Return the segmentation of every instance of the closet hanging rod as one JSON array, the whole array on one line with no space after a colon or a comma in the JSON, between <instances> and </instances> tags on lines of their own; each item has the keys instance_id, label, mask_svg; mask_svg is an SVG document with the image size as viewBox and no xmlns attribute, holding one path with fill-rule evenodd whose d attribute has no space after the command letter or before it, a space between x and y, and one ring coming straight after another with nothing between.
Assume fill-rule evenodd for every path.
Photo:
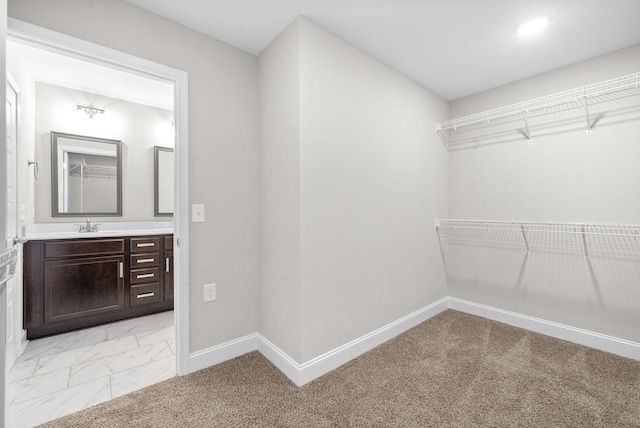
<instances>
[{"instance_id":1,"label":"closet hanging rod","mask_svg":"<svg viewBox=\"0 0 640 428\"><path fill-rule=\"evenodd\" d=\"M436 123L436 131L451 130L457 130L458 128L482 123L488 123L494 120L522 114L524 112L529 113L538 110L572 102L577 102L615 92L631 89L640 89L640 73L632 74L554 94L470 115L442 122Z\"/></svg>"},{"instance_id":2,"label":"closet hanging rod","mask_svg":"<svg viewBox=\"0 0 640 428\"><path fill-rule=\"evenodd\" d=\"M630 224L609 224L587 223L567 223L515 221L501 221L467 220L441 219L436 218L435 223L436 229L444 228L461 229L470 229L490 231L510 231L532 233L557 233L587 235L612 236L620 236L640 238L640 225Z\"/></svg>"}]
</instances>

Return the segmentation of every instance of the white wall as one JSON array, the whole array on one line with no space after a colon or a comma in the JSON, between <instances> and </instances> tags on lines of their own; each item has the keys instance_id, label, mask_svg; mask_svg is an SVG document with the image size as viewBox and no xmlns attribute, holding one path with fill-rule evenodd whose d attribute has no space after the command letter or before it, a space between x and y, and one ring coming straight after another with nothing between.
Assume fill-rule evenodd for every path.
<instances>
[{"instance_id":1,"label":"white wall","mask_svg":"<svg viewBox=\"0 0 640 428\"><path fill-rule=\"evenodd\" d=\"M35 157L40 165L40 178L35 181L35 211L36 223L63 222L81 221L84 217L52 217L51 198L51 131L122 141L122 216L99 218L96 222L133 221L154 221L159 219L154 216L154 146L174 147L173 112L166 110L49 84L37 82L35 101L36 108L35 129ZM90 118L83 112L75 110L77 105L92 105L106 110L105 114ZM24 136L23 141L29 142L29 136Z\"/></svg>"},{"instance_id":2,"label":"white wall","mask_svg":"<svg viewBox=\"0 0 640 428\"><path fill-rule=\"evenodd\" d=\"M261 210L263 245L262 298L261 333L299 362L305 362L430 304L447 295L437 238L432 227L434 217L448 215L448 155L433 132L435 118L447 115L448 105L418 85L305 19L300 18L261 55L261 114L268 125L261 127L262 189ZM299 299L299 322L295 311L287 312L289 299ZM278 313L278 298L284 310Z\"/></svg>"},{"instance_id":3,"label":"white wall","mask_svg":"<svg viewBox=\"0 0 640 428\"><path fill-rule=\"evenodd\" d=\"M300 195L300 84L299 21L296 21L267 47L259 56L260 176L260 251L261 255L260 288L260 332L296 360L300 361L301 339L300 319L301 313Z\"/></svg>"},{"instance_id":4,"label":"white wall","mask_svg":"<svg viewBox=\"0 0 640 428\"><path fill-rule=\"evenodd\" d=\"M448 216L448 155L433 131L435 119L448 113L448 104L417 84L307 20L301 20L301 99L300 128L302 299L302 361L308 360L428 305L447 295L437 238L432 226L434 217Z\"/></svg>"},{"instance_id":5,"label":"white wall","mask_svg":"<svg viewBox=\"0 0 640 428\"><path fill-rule=\"evenodd\" d=\"M201 350L258 331L258 269L257 122L257 59L253 56L122 1L46 0L11 0L8 6L9 16L188 72L189 144L189 170L178 173L189 174L190 203L205 203L207 210L205 223L191 224L189 241L190 315L189 352ZM216 282L218 286L216 302L204 304L202 284Z\"/></svg>"},{"instance_id":6,"label":"white wall","mask_svg":"<svg viewBox=\"0 0 640 428\"><path fill-rule=\"evenodd\" d=\"M602 117L591 111L591 121L598 119L591 135L586 135L586 119L582 116L574 129L540 135L533 131L533 144L527 144L524 138L501 144L481 145L475 148L450 152L451 217L466 219L553 221L560 222L640 223L640 169L637 164L640 157L640 94L635 97L613 103ZM463 244L448 246L449 291L453 296L638 342L640 338L640 288L640 268L637 257L639 246L635 239L596 237L589 238L591 262L584 262L581 241L564 236L539 236L531 255L525 257L522 242L511 245L506 237L491 245L476 236ZM560 69L453 102L450 109L452 118L555 93L640 71L640 44L608 55ZM549 116L551 120L559 119L557 114Z\"/></svg>"}]
</instances>

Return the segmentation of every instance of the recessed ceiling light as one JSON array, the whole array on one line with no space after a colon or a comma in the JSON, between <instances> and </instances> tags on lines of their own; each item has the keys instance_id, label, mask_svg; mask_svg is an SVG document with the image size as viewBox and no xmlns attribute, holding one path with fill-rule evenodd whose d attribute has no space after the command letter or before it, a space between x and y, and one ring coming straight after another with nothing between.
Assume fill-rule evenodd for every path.
<instances>
[{"instance_id":1,"label":"recessed ceiling light","mask_svg":"<svg viewBox=\"0 0 640 428\"><path fill-rule=\"evenodd\" d=\"M539 16L521 24L517 29L517 33L522 36L530 36L538 33L544 29L548 24L551 19L547 16Z\"/></svg>"}]
</instances>

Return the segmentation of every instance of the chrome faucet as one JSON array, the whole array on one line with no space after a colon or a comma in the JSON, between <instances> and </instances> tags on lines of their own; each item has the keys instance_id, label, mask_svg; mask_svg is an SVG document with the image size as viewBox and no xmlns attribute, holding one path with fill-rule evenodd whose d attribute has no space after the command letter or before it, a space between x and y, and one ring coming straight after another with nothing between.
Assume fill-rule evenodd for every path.
<instances>
[{"instance_id":1,"label":"chrome faucet","mask_svg":"<svg viewBox=\"0 0 640 428\"><path fill-rule=\"evenodd\" d=\"M89 218L87 218L85 224L83 225L79 225L79 233L88 232L98 232L97 228L98 224L94 224L92 225Z\"/></svg>"}]
</instances>

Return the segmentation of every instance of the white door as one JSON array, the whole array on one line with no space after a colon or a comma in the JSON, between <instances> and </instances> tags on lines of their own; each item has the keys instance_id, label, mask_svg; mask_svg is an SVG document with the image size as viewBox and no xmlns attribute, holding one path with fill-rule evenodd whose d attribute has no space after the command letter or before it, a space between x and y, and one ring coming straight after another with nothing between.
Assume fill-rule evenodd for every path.
<instances>
[{"instance_id":1,"label":"white door","mask_svg":"<svg viewBox=\"0 0 640 428\"><path fill-rule=\"evenodd\" d=\"M17 89L7 81L6 86L6 165L6 180L7 184L6 197L6 247L10 249L17 245L18 237L20 233L19 229L18 202L19 198L18 191L18 146L17 137L18 115L18 100ZM20 332L22 328L20 321L21 316L20 292L18 279L22 270L18 268L14 277L6 283L6 361L7 369L11 367L19 355L21 344L21 337ZM21 252L19 248L19 265L21 258Z\"/></svg>"}]
</instances>

